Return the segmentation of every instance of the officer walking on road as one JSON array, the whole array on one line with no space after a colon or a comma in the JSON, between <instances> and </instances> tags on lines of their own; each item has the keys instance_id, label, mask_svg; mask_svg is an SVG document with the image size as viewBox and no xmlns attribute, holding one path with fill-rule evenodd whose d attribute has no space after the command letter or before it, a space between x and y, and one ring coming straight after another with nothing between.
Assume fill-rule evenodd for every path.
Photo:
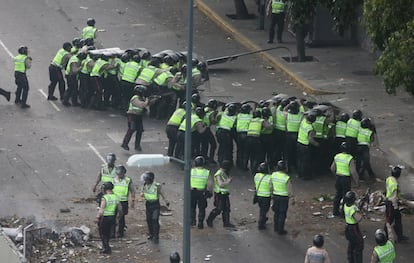
<instances>
[{"instance_id":1,"label":"officer walking on road","mask_svg":"<svg viewBox=\"0 0 414 263\"><path fill-rule=\"evenodd\" d=\"M148 227L149 233L148 239L153 241L156 245L159 243L159 232L160 226L159 224L160 206L159 198L162 197L167 207L169 207L169 203L166 199L161 189L161 185L154 180L155 174L152 172L147 171L140 176L144 182L144 186L142 187L142 191L141 196L143 196L146 202L145 204L146 208L146 219Z\"/></svg>"},{"instance_id":2,"label":"officer walking on road","mask_svg":"<svg viewBox=\"0 0 414 263\"><path fill-rule=\"evenodd\" d=\"M26 70L31 68L32 58L28 56L28 46L21 46L18 50L18 55L14 57L15 73L15 82L17 86L15 104L21 104L21 108L28 108L31 106L26 103L28 95L29 87L28 80L26 74ZM8 98L8 102L10 99L10 93L8 93Z\"/></svg>"},{"instance_id":3,"label":"officer walking on road","mask_svg":"<svg viewBox=\"0 0 414 263\"><path fill-rule=\"evenodd\" d=\"M197 156L194 160L194 166L191 170L190 186L191 190L191 225L194 226L196 225L196 211L197 205L199 210L198 217L198 222L197 226L199 230L204 228L205 211L207 206L207 198L212 198L212 181L210 175L210 171L203 167L205 163L205 160L203 156Z\"/></svg>"},{"instance_id":4,"label":"officer walking on road","mask_svg":"<svg viewBox=\"0 0 414 263\"><path fill-rule=\"evenodd\" d=\"M131 201L131 208L135 208L135 188L130 177L125 176L126 172L126 168L122 165L118 165L115 170L116 172L116 176L113 180L114 187L113 190L114 194L116 194L121 204L123 213L119 220L118 229L118 237L124 237L124 233L126 226L125 221L125 217L128 213L129 204L128 199L132 200Z\"/></svg>"},{"instance_id":5,"label":"officer walking on road","mask_svg":"<svg viewBox=\"0 0 414 263\"><path fill-rule=\"evenodd\" d=\"M96 22L95 19L91 18L88 18L87 21L87 26L82 29L82 39L90 39L95 40L97 36L97 29L95 26ZM93 40L91 44L93 45Z\"/></svg>"},{"instance_id":6,"label":"officer walking on road","mask_svg":"<svg viewBox=\"0 0 414 263\"><path fill-rule=\"evenodd\" d=\"M214 204L215 208L211 211L208 217L206 222L209 227L213 227L213 221L221 212L222 214L223 226L225 227L234 228L235 226L230 223L230 201L229 197L230 193L229 190L229 186L233 179L230 175L230 172L233 162L228 160L223 160L221 164L220 169L215 173L214 178L215 187L214 192Z\"/></svg>"},{"instance_id":7,"label":"officer walking on road","mask_svg":"<svg viewBox=\"0 0 414 263\"><path fill-rule=\"evenodd\" d=\"M349 263L362 263L364 243L362 235L359 228L358 222L360 222L363 218L355 204L356 196L355 192L349 191L345 194L344 201L345 203L344 208L344 212L346 225L345 232L345 236L348 241L347 257Z\"/></svg>"},{"instance_id":8,"label":"officer walking on road","mask_svg":"<svg viewBox=\"0 0 414 263\"><path fill-rule=\"evenodd\" d=\"M380 229L377 229L375 233L376 246L374 248L371 258L371 263L384 263L386 262L393 263L396 257L395 244L393 232L391 225L390 225L387 221L386 226L387 234L384 230Z\"/></svg>"},{"instance_id":9,"label":"officer walking on road","mask_svg":"<svg viewBox=\"0 0 414 263\"><path fill-rule=\"evenodd\" d=\"M58 99L54 95L54 91L57 83L59 88L60 98L62 100L64 99L65 87L65 83L62 72L62 69L66 69L67 64L69 60L72 55L71 54L72 44L68 42L65 42L62 48L58 50L49 67L49 73L50 83L48 87L48 100L54 101Z\"/></svg>"},{"instance_id":10,"label":"officer walking on road","mask_svg":"<svg viewBox=\"0 0 414 263\"><path fill-rule=\"evenodd\" d=\"M255 200L258 204L260 209L259 216L258 225L258 229L261 230L266 229L267 214L270 208L271 198L272 189L271 176L268 172L268 168L267 164L263 161L258 167L256 175L254 177L255 189L256 195Z\"/></svg>"},{"instance_id":11,"label":"officer walking on road","mask_svg":"<svg viewBox=\"0 0 414 263\"><path fill-rule=\"evenodd\" d=\"M322 235L318 234L314 236L313 241L313 246L311 247L307 250L305 258L304 263L331 263L331 261L328 252L323 248L324 242L324 238Z\"/></svg>"}]
</instances>

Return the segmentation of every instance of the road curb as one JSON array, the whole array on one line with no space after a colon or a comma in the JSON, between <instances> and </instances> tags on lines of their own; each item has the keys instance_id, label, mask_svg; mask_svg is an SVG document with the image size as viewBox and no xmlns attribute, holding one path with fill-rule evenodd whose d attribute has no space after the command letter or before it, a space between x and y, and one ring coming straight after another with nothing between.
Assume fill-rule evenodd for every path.
<instances>
[{"instance_id":1,"label":"road curb","mask_svg":"<svg viewBox=\"0 0 414 263\"><path fill-rule=\"evenodd\" d=\"M222 29L232 35L236 41L251 51L261 50L262 48L255 44L236 29L224 20L214 11L209 7L201 0L194 0L196 6L201 12ZM275 57L271 55L266 52L262 52L257 54L263 59L269 63L275 68L279 70L283 73L292 81L299 86L300 89L309 94L319 95L334 94L343 94L340 92L334 92L317 89L313 88L310 84L297 75L286 66L280 59Z\"/></svg>"}]
</instances>

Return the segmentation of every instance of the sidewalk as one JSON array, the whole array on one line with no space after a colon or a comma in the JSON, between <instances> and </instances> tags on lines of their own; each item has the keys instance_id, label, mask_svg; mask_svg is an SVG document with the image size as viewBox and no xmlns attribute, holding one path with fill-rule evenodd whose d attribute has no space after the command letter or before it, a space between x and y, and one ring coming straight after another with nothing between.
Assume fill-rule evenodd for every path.
<instances>
[{"instance_id":1,"label":"sidewalk","mask_svg":"<svg viewBox=\"0 0 414 263\"><path fill-rule=\"evenodd\" d=\"M372 54L358 47L346 46L331 47L306 48L306 55L315 57L319 62L290 63L281 58L291 55L286 49L278 49L260 53L260 56L275 68L285 73L305 93L312 96L318 101L330 101L348 113L355 109L361 109L365 116L371 117L375 122L380 143L378 151L385 156L390 164L403 164L408 168L405 173L403 185L403 192L414 192L414 178L413 174L414 166L414 137L411 132L414 126L414 99L401 90L397 96L386 95L381 77L373 75L372 71L375 60ZM196 7L220 27L231 34L234 39L251 51L255 50L272 47L280 44L267 44L268 32L268 19L265 20L265 30L257 30L258 24L258 18L250 20L232 20L225 15L235 13L233 1L203 0L195 0ZM292 56L296 56L296 49L295 40L291 34L285 30L283 34L283 41L280 45L290 49ZM253 1L245 1L249 12L257 15L257 8ZM384 170L383 175L388 175L388 164L383 163Z\"/></svg>"}]
</instances>

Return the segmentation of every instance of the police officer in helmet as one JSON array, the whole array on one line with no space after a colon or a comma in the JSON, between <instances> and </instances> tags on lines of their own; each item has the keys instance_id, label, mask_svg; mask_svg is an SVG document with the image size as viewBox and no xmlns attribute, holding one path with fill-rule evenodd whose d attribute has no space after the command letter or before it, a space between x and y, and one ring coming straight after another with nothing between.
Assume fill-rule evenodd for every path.
<instances>
[{"instance_id":1,"label":"police officer in helmet","mask_svg":"<svg viewBox=\"0 0 414 263\"><path fill-rule=\"evenodd\" d=\"M387 222L385 227L387 231L386 233L383 229L377 229L375 232L375 237L376 245L373 250L373 252L371 258L371 263L391 262L395 262L394 261L396 257L395 244L393 232L391 225Z\"/></svg>"},{"instance_id":2,"label":"police officer in helmet","mask_svg":"<svg viewBox=\"0 0 414 263\"><path fill-rule=\"evenodd\" d=\"M345 194L344 201L345 203L344 208L344 212L346 225L345 232L345 236L348 241L348 245L347 254L348 262L362 263L364 245L364 241L358 224L363 218L361 214L355 204L356 199L356 195L354 191L349 191Z\"/></svg>"},{"instance_id":3,"label":"police officer in helmet","mask_svg":"<svg viewBox=\"0 0 414 263\"><path fill-rule=\"evenodd\" d=\"M28 108L31 106L27 104L27 100L29 89L29 85L28 80L26 74L27 69L31 69L32 58L28 56L28 46L21 46L18 50L18 55L13 58L14 62L15 82L17 86L15 104L20 104L21 108ZM3 91L2 93L9 102L10 99L10 92Z\"/></svg>"}]
</instances>

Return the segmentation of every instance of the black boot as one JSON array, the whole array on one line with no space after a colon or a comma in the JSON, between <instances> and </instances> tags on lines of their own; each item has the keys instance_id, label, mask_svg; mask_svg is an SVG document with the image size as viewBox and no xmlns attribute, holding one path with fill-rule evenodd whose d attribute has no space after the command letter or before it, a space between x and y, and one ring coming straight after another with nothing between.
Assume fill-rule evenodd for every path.
<instances>
[{"instance_id":1,"label":"black boot","mask_svg":"<svg viewBox=\"0 0 414 263\"><path fill-rule=\"evenodd\" d=\"M214 208L209 215L206 221L208 226L209 227L213 227L213 221L220 212L221 211L216 208Z\"/></svg>"},{"instance_id":2,"label":"black boot","mask_svg":"<svg viewBox=\"0 0 414 263\"><path fill-rule=\"evenodd\" d=\"M232 224L230 222L230 213L228 212L223 212L222 216L223 220L223 226L226 228L233 228L236 226Z\"/></svg>"}]
</instances>

